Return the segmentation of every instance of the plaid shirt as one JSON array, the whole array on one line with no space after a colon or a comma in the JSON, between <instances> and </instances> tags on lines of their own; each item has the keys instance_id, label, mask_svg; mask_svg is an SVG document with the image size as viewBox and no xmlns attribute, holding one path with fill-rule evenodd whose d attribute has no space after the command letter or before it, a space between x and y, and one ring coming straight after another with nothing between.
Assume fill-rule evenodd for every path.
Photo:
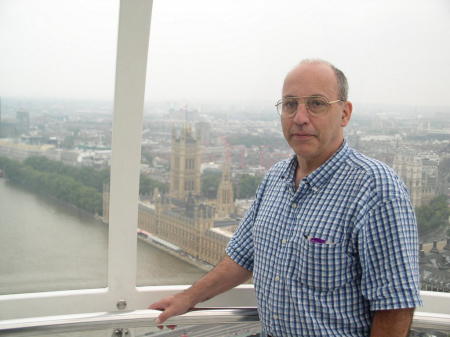
<instances>
[{"instance_id":1,"label":"plaid shirt","mask_svg":"<svg viewBox=\"0 0 450 337\"><path fill-rule=\"evenodd\" d=\"M233 260L253 273L259 313L264 333L275 336L369 336L373 310L409 308L422 305L419 293L418 248L417 228L415 218L406 188L393 171L383 163L367 157L352 149L344 142L340 149L325 163L302 180L297 191L293 185L297 163L295 155L290 159L279 162L270 169L257 191L256 198L227 247L227 253Z\"/></svg>"}]
</instances>

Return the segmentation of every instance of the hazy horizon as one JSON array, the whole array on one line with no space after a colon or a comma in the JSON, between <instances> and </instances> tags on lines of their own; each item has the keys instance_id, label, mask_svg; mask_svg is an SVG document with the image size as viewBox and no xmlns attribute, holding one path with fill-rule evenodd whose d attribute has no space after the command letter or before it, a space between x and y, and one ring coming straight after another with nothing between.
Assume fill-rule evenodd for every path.
<instances>
[{"instance_id":1,"label":"hazy horizon","mask_svg":"<svg viewBox=\"0 0 450 337\"><path fill-rule=\"evenodd\" d=\"M17 110L29 111L32 117L35 113L59 114L63 113L69 115L73 113L86 114L112 115L114 104L113 100L64 98L56 97L35 98L31 97L0 97L1 101L0 107L3 119L15 119ZM254 119L254 115L259 115L265 120L272 115L274 120L279 119L272 101L264 101L228 102L198 102L172 101L166 100L164 101L146 101L144 105L144 116L152 116L157 118L167 114L171 108L180 111L184 109L191 111L196 111L201 115L207 115L216 116L225 114L231 118L244 112ZM354 107L353 120L361 116L376 115L380 116L390 114L394 117L402 116L407 117L424 118L428 116L432 119L450 116L450 106L417 106L405 104L369 103L353 102Z\"/></svg>"},{"instance_id":2,"label":"hazy horizon","mask_svg":"<svg viewBox=\"0 0 450 337\"><path fill-rule=\"evenodd\" d=\"M187 3L181 0L154 0L153 7L148 64L146 100L152 102L169 101L212 103L220 100L237 104L256 104L254 102L274 102L278 99L285 74L302 59L319 57L330 61L345 72L349 80L351 102L369 104L406 104L420 108L424 106L450 106L449 86L450 82L450 43L450 3L446 0L409 0L366 2L346 0L337 3L330 0L323 0L310 3L283 0L276 2L250 0L243 2L221 2L202 0ZM54 0L0 0L0 45L2 49L2 60L0 64L0 97L57 97L65 99L100 100L113 101L119 2L106 0L74 0L70 2Z\"/></svg>"}]
</instances>

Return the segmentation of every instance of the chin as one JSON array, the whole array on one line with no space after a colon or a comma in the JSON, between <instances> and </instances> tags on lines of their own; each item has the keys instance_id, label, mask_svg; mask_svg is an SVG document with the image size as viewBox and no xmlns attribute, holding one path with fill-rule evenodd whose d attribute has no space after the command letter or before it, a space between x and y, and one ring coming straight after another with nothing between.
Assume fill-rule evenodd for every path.
<instances>
[{"instance_id":1,"label":"chin","mask_svg":"<svg viewBox=\"0 0 450 337\"><path fill-rule=\"evenodd\" d=\"M297 147L292 147L292 148L296 154L297 155L304 158L314 157L314 156L316 152L314 148L303 146L295 146Z\"/></svg>"},{"instance_id":2,"label":"chin","mask_svg":"<svg viewBox=\"0 0 450 337\"><path fill-rule=\"evenodd\" d=\"M289 142L290 147L298 154L303 153L305 154L315 152L317 151L317 144L314 140L316 139L310 139L312 140L305 141L301 141L291 140L291 142Z\"/></svg>"}]
</instances>

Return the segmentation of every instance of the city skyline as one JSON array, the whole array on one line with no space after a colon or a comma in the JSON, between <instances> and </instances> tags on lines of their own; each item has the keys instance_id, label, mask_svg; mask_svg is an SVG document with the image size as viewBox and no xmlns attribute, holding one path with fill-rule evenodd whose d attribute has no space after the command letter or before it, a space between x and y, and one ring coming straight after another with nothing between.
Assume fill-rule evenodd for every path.
<instances>
[{"instance_id":1,"label":"city skyline","mask_svg":"<svg viewBox=\"0 0 450 337\"><path fill-rule=\"evenodd\" d=\"M215 118L219 115L229 118L247 119L279 120L279 116L276 111L274 103L269 100L240 102L226 101L207 102L188 100L190 101L172 100L151 101L145 100L143 109L144 117L154 119L166 115L171 110L179 110L194 111L207 118ZM113 99L108 100L96 99L68 98L55 97L51 98L43 97L39 98L31 97L8 97L2 96L0 100L1 113L2 117L8 119L15 118L17 112L23 110L28 111L32 116L44 113L68 115L75 113L96 113L100 115L108 116L112 118L114 107ZM352 101L354 108L352 120L374 115L395 118L402 116L415 117L421 119L436 119L450 115L450 106L425 106L406 104L366 103Z\"/></svg>"}]
</instances>

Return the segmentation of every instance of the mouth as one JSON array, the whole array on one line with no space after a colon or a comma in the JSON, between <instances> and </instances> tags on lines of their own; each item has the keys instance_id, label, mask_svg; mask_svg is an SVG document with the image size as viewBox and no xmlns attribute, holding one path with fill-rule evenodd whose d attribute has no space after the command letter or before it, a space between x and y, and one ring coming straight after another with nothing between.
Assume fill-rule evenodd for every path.
<instances>
[{"instance_id":1,"label":"mouth","mask_svg":"<svg viewBox=\"0 0 450 337\"><path fill-rule=\"evenodd\" d=\"M292 138L300 140L306 140L316 136L312 135L314 134L297 133L292 133L291 136Z\"/></svg>"}]
</instances>

